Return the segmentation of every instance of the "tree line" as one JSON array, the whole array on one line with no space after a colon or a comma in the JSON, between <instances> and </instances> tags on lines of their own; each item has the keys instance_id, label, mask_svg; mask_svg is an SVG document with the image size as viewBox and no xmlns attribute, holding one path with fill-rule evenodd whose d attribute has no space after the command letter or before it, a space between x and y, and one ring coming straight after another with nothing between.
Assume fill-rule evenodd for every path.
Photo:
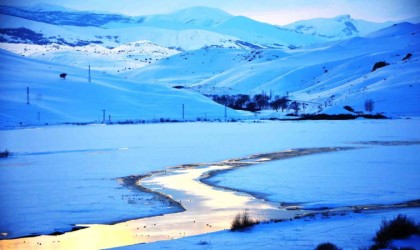
<instances>
[{"instance_id":1,"label":"tree line","mask_svg":"<svg viewBox=\"0 0 420 250\"><path fill-rule=\"evenodd\" d=\"M242 110L254 112L259 111L265 109L272 109L276 111L293 110L296 114L300 109L301 104L296 101L292 101L286 96L277 96L273 97L264 93L263 93L252 96L243 94L231 95L210 95L208 96L216 102L220 104L236 110Z\"/></svg>"}]
</instances>

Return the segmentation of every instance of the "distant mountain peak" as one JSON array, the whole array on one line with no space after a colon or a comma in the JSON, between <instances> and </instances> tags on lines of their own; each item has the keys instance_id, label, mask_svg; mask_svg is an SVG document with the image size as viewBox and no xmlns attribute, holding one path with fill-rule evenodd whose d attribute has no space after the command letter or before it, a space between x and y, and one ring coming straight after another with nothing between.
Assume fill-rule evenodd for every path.
<instances>
[{"instance_id":1,"label":"distant mountain peak","mask_svg":"<svg viewBox=\"0 0 420 250\"><path fill-rule=\"evenodd\" d=\"M298 33L304 34L308 34L316 36L322 37L333 40L340 40L358 36L363 36L375 31L392 25L392 22L376 23L363 20L353 19L350 15L346 14L345 15L341 15L331 18L318 18L300 21L290 24L282 27L292 30Z\"/></svg>"},{"instance_id":2,"label":"distant mountain peak","mask_svg":"<svg viewBox=\"0 0 420 250\"><path fill-rule=\"evenodd\" d=\"M344 14L346 15L340 15L333 18L335 20L339 22L344 22L353 20L349 14Z\"/></svg>"},{"instance_id":3,"label":"distant mountain peak","mask_svg":"<svg viewBox=\"0 0 420 250\"><path fill-rule=\"evenodd\" d=\"M192 6L194 7L190 7L178 10L174 12L173 13L173 14L177 13L178 14L194 14L192 15L199 14L203 15L207 14L210 14L226 16L231 17L232 15L220 9L216 8L209 7L205 6Z\"/></svg>"},{"instance_id":4,"label":"distant mountain peak","mask_svg":"<svg viewBox=\"0 0 420 250\"><path fill-rule=\"evenodd\" d=\"M226 12L219 9L215 8L200 6L195 6L176 11L168 14L160 15L154 15L149 17L149 20L168 21L173 21L189 25L208 26L213 26L221 23L233 17L232 15Z\"/></svg>"},{"instance_id":5,"label":"distant mountain peak","mask_svg":"<svg viewBox=\"0 0 420 250\"><path fill-rule=\"evenodd\" d=\"M24 8L27 10L33 11L35 12L39 11L37 12L43 11L41 12L50 11L57 11L66 12L77 11L73 9L66 8L62 6L52 4L44 3L38 3L36 4L30 5Z\"/></svg>"}]
</instances>

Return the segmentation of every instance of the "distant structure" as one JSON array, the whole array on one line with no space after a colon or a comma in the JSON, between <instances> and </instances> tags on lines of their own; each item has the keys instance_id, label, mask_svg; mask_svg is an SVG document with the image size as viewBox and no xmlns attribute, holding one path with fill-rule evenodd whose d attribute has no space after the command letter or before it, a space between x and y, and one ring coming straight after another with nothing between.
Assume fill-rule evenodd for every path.
<instances>
[{"instance_id":1,"label":"distant structure","mask_svg":"<svg viewBox=\"0 0 420 250\"><path fill-rule=\"evenodd\" d=\"M67 75L66 73L61 73L60 76L60 78L64 79L64 81Z\"/></svg>"}]
</instances>

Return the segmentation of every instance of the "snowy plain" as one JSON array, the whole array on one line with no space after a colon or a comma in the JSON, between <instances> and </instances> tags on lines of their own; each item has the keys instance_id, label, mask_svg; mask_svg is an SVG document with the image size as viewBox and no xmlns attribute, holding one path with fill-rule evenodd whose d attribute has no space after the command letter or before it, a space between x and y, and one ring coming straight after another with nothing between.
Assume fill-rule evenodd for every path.
<instances>
[{"instance_id":1,"label":"snowy plain","mask_svg":"<svg viewBox=\"0 0 420 250\"><path fill-rule=\"evenodd\" d=\"M239 232L223 231L173 240L169 241L162 241L153 243L117 248L116 249L132 250L141 249L149 250L156 249L198 250L219 249L236 249L247 250L258 249L273 250L277 249L300 250L314 250L318 244L330 242L344 250L354 250L367 249L374 244L372 240L383 219L390 220L394 218L399 214L404 214L412 218L419 218L420 214L420 209L401 209L403 210L370 211L359 214L348 214L344 216L319 216L308 219L303 219L286 222L262 224L257 225L247 231ZM414 236L410 239L393 243L398 247L412 247L415 249L420 249L420 236Z\"/></svg>"},{"instance_id":2,"label":"snowy plain","mask_svg":"<svg viewBox=\"0 0 420 250\"><path fill-rule=\"evenodd\" d=\"M35 233L50 233L56 230L68 230L76 223L107 223L175 211L177 209L150 199L150 194L127 190L117 182L116 178L137 174L146 174L155 170L163 170L169 167L191 163L215 162L254 154L301 148L343 146L360 146L354 142L371 141L420 141L419 119L380 120L276 122L218 123L186 123L107 126L103 125L75 126L57 126L0 131L0 147L13 153L12 157L0 161L1 188L9 191L1 193L2 207L2 214L7 213L0 222L0 231L9 233L7 237L12 238ZM419 157L411 150L405 149L404 155L413 153L406 161L413 165L400 171L404 177L411 171L415 171L410 178L418 179ZM315 166L314 159L323 164L323 157L332 157L337 163L352 159L343 159L331 153L323 155L298 158L288 161L308 161ZM394 147L372 146L372 148L345 152L353 154L367 150L382 150L386 154ZM393 167L393 163L374 158L369 161L378 161L383 168ZM346 204L342 199L329 199L328 204ZM388 189L381 189L382 185L386 187L392 183L385 183L378 187L379 194L387 194ZM359 179L351 178L348 185L357 185ZM252 171L265 165L235 171ZM361 195L362 200L369 200L369 195ZM390 154L389 159L394 155L398 158L398 151ZM247 181L247 175L241 175L243 182ZM406 199L393 196L393 201ZM274 164L286 164L287 161L279 161ZM130 196L139 201L130 202ZM418 148L417 146L400 146L399 148L409 147ZM259 191L257 185L251 191ZM151 206L143 206L149 201ZM274 189L267 189L268 194ZM238 179L235 185L242 182ZM368 158L368 153L362 160ZM27 216L29 210L32 216Z\"/></svg>"}]
</instances>

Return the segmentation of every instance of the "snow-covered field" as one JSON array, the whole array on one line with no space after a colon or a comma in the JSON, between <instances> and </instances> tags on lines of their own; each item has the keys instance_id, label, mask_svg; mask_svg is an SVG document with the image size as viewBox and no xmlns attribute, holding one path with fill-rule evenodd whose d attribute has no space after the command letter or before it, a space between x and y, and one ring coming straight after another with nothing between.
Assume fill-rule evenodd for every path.
<instances>
[{"instance_id":1,"label":"snow-covered field","mask_svg":"<svg viewBox=\"0 0 420 250\"><path fill-rule=\"evenodd\" d=\"M55 231L69 230L75 223L107 223L174 211L175 209L143 192L130 190L118 183L116 178L136 174L146 174L154 170L162 170L179 164L214 162L257 154L300 148L346 146L363 148L348 151L328 153L266 163L232 171L215 177L221 184L256 193L264 193L265 197L277 202L303 202L309 207L377 204L401 202L417 199L420 161L417 145L384 146L363 144L358 142L381 141L420 141L419 119L395 120L313 121L290 122L228 123L193 123L110 126L100 125L78 126L62 126L7 130L0 131L0 150L6 149L13 153L12 157L0 160L0 188L7 191L0 194L2 202L1 211L5 215L0 221L0 231L10 238L36 233L46 234ZM276 224L263 227L287 227L287 224ZM316 234L313 243L319 243ZM341 223L337 217L333 222Z\"/></svg>"},{"instance_id":2,"label":"snow-covered field","mask_svg":"<svg viewBox=\"0 0 420 250\"><path fill-rule=\"evenodd\" d=\"M372 211L359 214L348 214L345 216L324 217L320 216L315 218L298 220L287 222L263 224L257 225L247 231L241 232L237 232L223 231L207 234L183 238L176 240L166 241L120 248L117 249L131 250L140 249L150 250L155 249L175 249L179 250L200 249L236 249L247 250L258 249L273 250L277 249L300 250L314 250L318 244L329 242L333 243L343 250L349 250L368 249L373 243L372 239L379 227L383 219L389 220L394 218L399 214L404 214L412 218L419 218L420 214L420 209L402 209L400 210ZM415 249L420 249L420 236L415 236L407 240L396 242L394 244L399 247L412 247Z\"/></svg>"}]
</instances>

